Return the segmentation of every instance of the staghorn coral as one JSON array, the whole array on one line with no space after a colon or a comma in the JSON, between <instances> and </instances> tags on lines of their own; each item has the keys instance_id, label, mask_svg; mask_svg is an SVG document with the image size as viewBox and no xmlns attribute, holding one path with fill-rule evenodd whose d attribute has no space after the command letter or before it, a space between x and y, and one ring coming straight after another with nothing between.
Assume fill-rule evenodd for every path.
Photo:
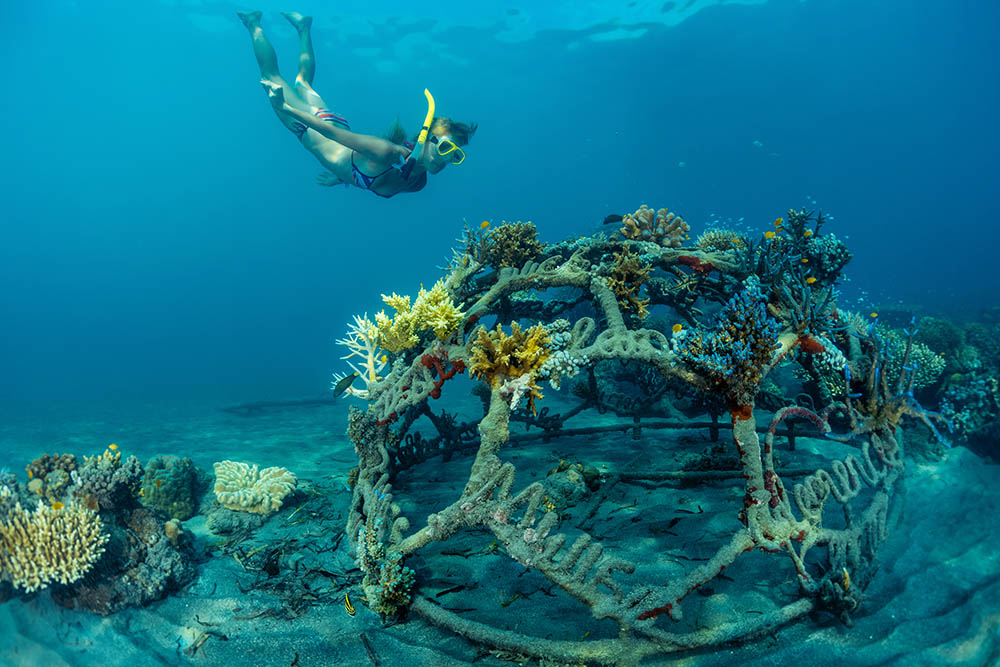
<instances>
[{"instance_id":1,"label":"staghorn coral","mask_svg":"<svg viewBox=\"0 0 1000 667\"><path fill-rule=\"evenodd\" d=\"M650 241L666 248L679 248L687 238L691 227L682 218L664 208L654 211L644 204L633 213L623 215L621 233L626 239L641 241Z\"/></svg>"},{"instance_id":2,"label":"staghorn coral","mask_svg":"<svg viewBox=\"0 0 1000 667\"><path fill-rule=\"evenodd\" d=\"M644 319L648 314L649 299L639 299L639 292L644 282L648 279L651 269L649 265L643 262L639 255L632 252L626 247L614 254L614 263L608 279L608 285L617 298L620 306L624 311L632 312L640 319Z\"/></svg>"},{"instance_id":3,"label":"staghorn coral","mask_svg":"<svg viewBox=\"0 0 1000 667\"><path fill-rule=\"evenodd\" d=\"M383 311L376 315L377 344L390 352L397 353L415 346L419 341L419 333L425 330L432 330L439 339L443 341L456 331L465 316L454 304L447 290L443 279L439 279L429 292L422 287L411 308L409 296L401 296L394 293L390 296L382 295L383 301L397 312L391 320Z\"/></svg>"},{"instance_id":4,"label":"staghorn coral","mask_svg":"<svg viewBox=\"0 0 1000 667\"><path fill-rule=\"evenodd\" d=\"M528 394L528 407L535 412L534 400L544 398L534 379L550 355L548 348L549 333L542 325L535 325L524 331L517 322L511 322L511 335L506 334L499 323L493 332L480 326L472 350L472 360L470 366L470 376L485 380L492 388L506 386L512 408L523 395Z\"/></svg>"},{"instance_id":5,"label":"staghorn coral","mask_svg":"<svg viewBox=\"0 0 1000 667\"><path fill-rule=\"evenodd\" d=\"M96 513L77 504L51 506L40 502L33 511L24 510L18 502L0 520L0 578L10 580L15 587L31 592L55 583L70 584L82 578L94 565L103 553L108 537L101 531L101 521ZM0 487L1 495L7 487Z\"/></svg>"},{"instance_id":6,"label":"staghorn coral","mask_svg":"<svg viewBox=\"0 0 1000 667\"><path fill-rule=\"evenodd\" d=\"M349 325L347 336L335 342L348 348L348 353L340 358L347 361L353 372L366 384L366 389L357 389L349 385L344 393L367 400L370 386L382 379L381 373L387 362L385 355L381 354L377 342L379 331L375 324L365 316L354 316L354 323ZM345 376L335 372L332 387L334 389ZM394 294L392 298L403 299ZM409 305L407 298L406 303L407 310ZM356 365L354 358L359 360Z\"/></svg>"},{"instance_id":7,"label":"staghorn coral","mask_svg":"<svg viewBox=\"0 0 1000 667\"><path fill-rule=\"evenodd\" d=\"M257 464L250 465L245 463L226 460L214 464L216 479L214 489L216 497L221 505L231 510L256 514L267 515L280 509L284 498L296 488L297 482L295 475L283 467L272 467L259 469Z\"/></svg>"},{"instance_id":8,"label":"staghorn coral","mask_svg":"<svg viewBox=\"0 0 1000 667\"><path fill-rule=\"evenodd\" d=\"M487 232L485 236L486 244L485 261L496 269L507 267L518 268L533 260L542 252L546 244L539 242L537 238L537 232L534 224L530 222L520 222L512 223L504 221L497 227Z\"/></svg>"}]
</instances>

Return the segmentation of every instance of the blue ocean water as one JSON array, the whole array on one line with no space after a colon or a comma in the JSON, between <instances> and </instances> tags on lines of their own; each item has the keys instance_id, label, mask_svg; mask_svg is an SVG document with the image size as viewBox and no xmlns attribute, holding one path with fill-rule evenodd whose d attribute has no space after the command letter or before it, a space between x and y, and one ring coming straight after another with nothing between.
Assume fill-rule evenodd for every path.
<instances>
[{"instance_id":1,"label":"blue ocean water","mask_svg":"<svg viewBox=\"0 0 1000 667\"><path fill-rule=\"evenodd\" d=\"M994 264L1000 74L993 44L1000 13L994 3L833 0L705 0L549 3L382 2L376 7L303 1L296 9L312 16L317 66L315 89L361 133L381 134L395 118L415 132L425 112L424 87L434 92L439 113L479 125L462 164L448 167L419 192L383 199L354 187L323 188L313 183L321 168L270 110L246 31L235 13L248 7L218 1L166 0L145 3L61 0L0 6L7 101L1 108L0 343L0 463L17 472L44 451L92 454L123 438L143 461L158 453L192 457L204 469L255 442L251 425L216 422L205 414L242 402L329 395L331 373L347 371L338 345L354 315L382 310L381 294L411 293L438 280L465 225L532 220L545 243L611 229L601 221L647 204L682 214L695 235L717 226L760 232L791 208L824 211L828 226L853 252L838 301L856 312L905 311L963 322L996 322ZM273 423L259 459L287 454L320 477L322 437L346 429L346 402L325 415L283 425L316 434L312 452ZM260 3L263 24L288 79L295 73L297 40L279 5ZM996 657L997 617L982 602L971 617L986 624L963 637L995 647L972 655L967 664L985 664ZM13 626L28 639L7 644L25 652L35 636L23 623L36 612L42 628L71 621L25 607ZM47 664L89 664L93 659L67 649ZM962 463L989 479L983 461L961 447ZM129 647L122 629L110 644ZM8 649L6 660L31 664ZM851 630L834 631L848 644Z\"/></svg>"},{"instance_id":2,"label":"blue ocean water","mask_svg":"<svg viewBox=\"0 0 1000 667\"><path fill-rule=\"evenodd\" d=\"M319 166L276 121L261 90L246 33L228 3L149 3L141 10L113 2L5 4L7 83L21 101L4 106L2 312L7 313L3 348L4 400L185 395L244 397L308 392L322 386L337 363L332 343L352 314L381 308L378 296L415 281L430 282L464 220L534 220L546 241L589 232L606 216L648 204L669 207L704 225L711 217L767 223L791 207L810 206L810 198L831 215L856 256L849 270L853 288L871 295L872 306L895 300L972 310L996 303L989 271L994 230L988 210L995 184L997 65L987 46L997 11L985 3L766 2L760 4L694 2L703 9L674 26L663 23L659 3L565 5L544 13L515 3L478 10L437 2L433 14L419 17L408 4L385 3L378 14L302 6L316 15L317 90L359 129L380 134L396 116L415 131L425 110L422 88L431 88L443 113L480 123L466 163L443 174L418 195L381 201L358 191L313 186ZM261 7L283 69L289 77L295 69L296 36L273 7Z\"/></svg>"}]
</instances>

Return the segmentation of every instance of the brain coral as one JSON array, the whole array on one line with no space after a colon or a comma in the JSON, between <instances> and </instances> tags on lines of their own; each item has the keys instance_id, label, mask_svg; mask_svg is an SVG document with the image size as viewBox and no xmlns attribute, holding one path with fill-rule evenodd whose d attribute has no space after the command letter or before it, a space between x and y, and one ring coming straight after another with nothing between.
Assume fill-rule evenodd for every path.
<instances>
[{"instance_id":1,"label":"brain coral","mask_svg":"<svg viewBox=\"0 0 1000 667\"><path fill-rule=\"evenodd\" d=\"M296 488L297 481L295 475L283 467L258 468L257 464L250 465L245 463L226 460L214 464L216 479L214 490L219 503L230 510L261 514L271 514L280 508L285 497Z\"/></svg>"}]
</instances>

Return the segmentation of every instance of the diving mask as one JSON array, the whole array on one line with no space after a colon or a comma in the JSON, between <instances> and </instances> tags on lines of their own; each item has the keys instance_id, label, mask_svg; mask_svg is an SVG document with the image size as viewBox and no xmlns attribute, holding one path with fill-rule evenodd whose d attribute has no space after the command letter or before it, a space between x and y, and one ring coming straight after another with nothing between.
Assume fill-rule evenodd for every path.
<instances>
[{"instance_id":1,"label":"diving mask","mask_svg":"<svg viewBox=\"0 0 1000 667\"><path fill-rule=\"evenodd\" d=\"M455 142L447 138L442 138L432 135L431 140L437 147L437 153L441 156L451 156L450 160L452 164L457 165L462 163L465 158L465 153Z\"/></svg>"}]
</instances>

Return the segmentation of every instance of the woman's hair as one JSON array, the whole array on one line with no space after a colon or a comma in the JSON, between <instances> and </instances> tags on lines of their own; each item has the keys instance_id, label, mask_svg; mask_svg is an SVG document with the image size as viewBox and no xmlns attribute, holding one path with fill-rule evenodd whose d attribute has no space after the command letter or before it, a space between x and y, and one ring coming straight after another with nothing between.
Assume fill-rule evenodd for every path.
<instances>
[{"instance_id":1,"label":"woman's hair","mask_svg":"<svg viewBox=\"0 0 1000 667\"><path fill-rule=\"evenodd\" d=\"M479 126L475 123L469 124L458 122L446 117L435 117L432 122L430 131L438 136L447 135L451 136L455 143L461 146L467 145L471 137L476 131ZM407 142L407 133L397 117L387 131L383 134L383 138L397 145L402 145ZM419 132L410 138L410 142L415 143Z\"/></svg>"},{"instance_id":2,"label":"woman's hair","mask_svg":"<svg viewBox=\"0 0 1000 667\"><path fill-rule=\"evenodd\" d=\"M407 132L400 122L398 116L394 120L389 129L383 134L383 138L392 143L402 146L407 139Z\"/></svg>"},{"instance_id":3,"label":"woman's hair","mask_svg":"<svg viewBox=\"0 0 1000 667\"><path fill-rule=\"evenodd\" d=\"M438 136L447 135L451 136L455 143L461 146L467 145L471 137L476 131L479 126L475 123L468 124L455 121L446 117L435 117L432 122L430 131Z\"/></svg>"}]
</instances>

